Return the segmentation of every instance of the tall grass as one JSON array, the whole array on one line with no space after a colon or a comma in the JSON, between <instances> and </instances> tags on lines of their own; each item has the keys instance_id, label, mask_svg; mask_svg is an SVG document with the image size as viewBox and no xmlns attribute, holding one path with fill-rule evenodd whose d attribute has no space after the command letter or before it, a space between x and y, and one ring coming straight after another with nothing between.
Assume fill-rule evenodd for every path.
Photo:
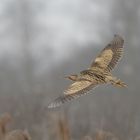
<instances>
[{"instance_id":1,"label":"tall grass","mask_svg":"<svg viewBox=\"0 0 140 140\"><path fill-rule=\"evenodd\" d=\"M13 130L8 131L6 128L8 123L10 123L12 119L11 115L9 113L5 113L1 115L0 118L0 140L31 140L30 134L29 134L27 130L23 130L25 131L19 129Z\"/></svg>"}]
</instances>

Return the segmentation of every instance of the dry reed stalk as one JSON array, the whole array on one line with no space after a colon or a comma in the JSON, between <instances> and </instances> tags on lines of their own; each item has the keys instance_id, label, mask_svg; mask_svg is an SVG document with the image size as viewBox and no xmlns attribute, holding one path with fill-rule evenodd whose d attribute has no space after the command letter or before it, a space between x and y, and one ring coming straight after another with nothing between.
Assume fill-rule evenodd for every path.
<instances>
[{"instance_id":1,"label":"dry reed stalk","mask_svg":"<svg viewBox=\"0 0 140 140\"><path fill-rule=\"evenodd\" d=\"M48 115L48 122L49 120L48 126L48 130L50 139L65 140L70 140L70 133L69 129L68 120L65 113L61 112L50 112Z\"/></svg>"},{"instance_id":2,"label":"dry reed stalk","mask_svg":"<svg viewBox=\"0 0 140 140\"><path fill-rule=\"evenodd\" d=\"M113 133L101 130L98 130L95 135L95 140L118 140L118 138L116 136L115 137Z\"/></svg>"},{"instance_id":3,"label":"dry reed stalk","mask_svg":"<svg viewBox=\"0 0 140 140\"><path fill-rule=\"evenodd\" d=\"M60 140L70 140L70 134L68 125L68 121L66 115L61 116L58 120L58 130L59 134L58 132L60 138L62 139Z\"/></svg>"},{"instance_id":4,"label":"dry reed stalk","mask_svg":"<svg viewBox=\"0 0 140 140\"><path fill-rule=\"evenodd\" d=\"M6 127L6 125L12 121L12 118L10 114L9 113L5 113L1 115L0 118L0 140L4 139L5 136L7 132Z\"/></svg>"},{"instance_id":5,"label":"dry reed stalk","mask_svg":"<svg viewBox=\"0 0 140 140\"><path fill-rule=\"evenodd\" d=\"M6 134L5 138L3 139L6 140L31 140L31 138L27 130L24 131L20 130L14 130Z\"/></svg>"}]
</instances>

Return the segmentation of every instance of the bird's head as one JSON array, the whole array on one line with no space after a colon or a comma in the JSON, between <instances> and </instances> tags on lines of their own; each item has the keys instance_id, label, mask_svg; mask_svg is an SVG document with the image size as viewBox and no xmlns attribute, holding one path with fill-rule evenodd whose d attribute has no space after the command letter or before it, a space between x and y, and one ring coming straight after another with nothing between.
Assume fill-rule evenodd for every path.
<instances>
[{"instance_id":1,"label":"bird's head","mask_svg":"<svg viewBox=\"0 0 140 140\"><path fill-rule=\"evenodd\" d=\"M78 77L78 75L74 74L72 75L66 76L64 77L73 81L77 81Z\"/></svg>"}]
</instances>

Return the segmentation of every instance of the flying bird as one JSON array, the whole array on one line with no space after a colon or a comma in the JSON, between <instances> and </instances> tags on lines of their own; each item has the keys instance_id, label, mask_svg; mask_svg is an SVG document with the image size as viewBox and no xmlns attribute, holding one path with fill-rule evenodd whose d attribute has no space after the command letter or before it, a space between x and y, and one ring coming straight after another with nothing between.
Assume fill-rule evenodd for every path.
<instances>
[{"instance_id":1,"label":"flying bird","mask_svg":"<svg viewBox=\"0 0 140 140\"><path fill-rule=\"evenodd\" d=\"M89 93L89 91L99 85L109 83L117 87L126 87L127 85L119 79L117 77L113 76L111 72L112 70L120 59L123 53L123 51L124 39L119 35L114 35L114 37L112 41L105 47L91 64L91 66L87 69L83 71L82 70L79 74L75 74L67 76L66 78L67 78L74 82L64 91L64 94L57 98L52 102L48 105L48 108L54 108L59 106L67 102L77 98L83 95L85 95Z\"/></svg>"}]
</instances>

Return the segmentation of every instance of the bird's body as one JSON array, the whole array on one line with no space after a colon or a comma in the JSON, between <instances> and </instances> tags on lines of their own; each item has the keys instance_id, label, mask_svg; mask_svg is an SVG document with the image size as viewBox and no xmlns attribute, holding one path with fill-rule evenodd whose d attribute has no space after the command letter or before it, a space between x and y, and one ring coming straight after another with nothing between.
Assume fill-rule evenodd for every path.
<instances>
[{"instance_id":1,"label":"bird's body","mask_svg":"<svg viewBox=\"0 0 140 140\"><path fill-rule=\"evenodd\" d=\"M90 67L86 70L82 71L78 74L71 75L66 77L67 78L73 81L74 83L70 85L66 91L64 91L64 95L63 95L59 97L50 104L49 105L48 107L51 108L59 106L64 103L73 99L75 99L83 95L87 94L88 91L97 86L103 84L110 83L115 86L122 87L126 87L126 84L112 75L111 71L115 66L119 60L122 54L124 41L123 38L118 35L115 35L113 39L103 50L92 63Z\"/></svg>"}]
</instances>

